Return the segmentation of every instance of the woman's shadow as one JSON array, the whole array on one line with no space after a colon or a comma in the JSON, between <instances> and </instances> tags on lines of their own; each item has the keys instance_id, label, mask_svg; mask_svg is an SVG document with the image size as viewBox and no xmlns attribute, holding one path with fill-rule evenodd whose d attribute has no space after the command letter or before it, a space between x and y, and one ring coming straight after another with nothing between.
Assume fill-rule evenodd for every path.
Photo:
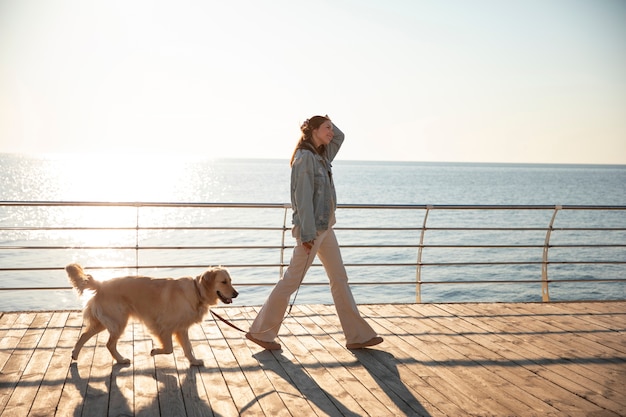
<instances>
[{"instance_id":1,"label":"woman's shadow","mask_svg":"<svg viewBox=\"0 0 626 417\"><path fill-rule=\"evenodd\" d=\"M397 368L396 360L393 355L383 351L366 349L352 351L357 359L370 374L390 400L407 416L419 416L430 417L429 413L410 391L402 381ZM305 397L328 415L357 416L361 415L350 410L344 405L332 394L320 387L315 380L311 378L302 365L294 363L279 353L270 354L266 351L253 355L264 368L272 370L296 388ZM383 403L386 399L380 399Z\"/></svg>"},{"instance_id":2,"label":"woman's shadow","mask_svg":"<svg viewBox=\"0 0 626 417\"><path fill-rule=\"evenodd\" d=\"M422 405L402 380L397 367L397 359L391 354L384 351L373 349L359 349L352 352L358 360L369 373L394 404L408 416L430 416L430 414Z\"/></svg>"},{"instance_id":3,"label":"woman's shadow","mask_svg":"<svg viewBox=\"0 0 626 417\"><path fill-rule=\"evenodd\" d=\"M271 353L268 351L263 351L252 355L261 364L264 369L272 371L289 383L307 399L327 415L332 416L338 415L352 417L359 417L361 415L350 410L335 396L322 388L304 369L302 365L294 363L280 353ZM255 401L260 400L257 397Z\"/></svg>"}]
</instances>

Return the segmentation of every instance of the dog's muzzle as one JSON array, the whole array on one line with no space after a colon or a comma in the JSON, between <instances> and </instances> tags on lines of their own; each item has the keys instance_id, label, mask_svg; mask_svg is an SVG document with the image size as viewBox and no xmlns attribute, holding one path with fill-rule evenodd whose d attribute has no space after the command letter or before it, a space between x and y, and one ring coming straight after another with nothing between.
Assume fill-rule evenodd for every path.
<instances>
[{"instance_id":1,"label":"dog's muzzle","mask_svg":"<svg viewBox=\"0 0 626 417\"><path fill-rule=\"evenodd\" d=\"M232 297L226 297L219 291L217 291L217 294L220 299L223 303L228 304L232 303L232 299L237 298L238 294L239 295L237 291L234 291L232 295Z\"/></svg>"}]
</instances>

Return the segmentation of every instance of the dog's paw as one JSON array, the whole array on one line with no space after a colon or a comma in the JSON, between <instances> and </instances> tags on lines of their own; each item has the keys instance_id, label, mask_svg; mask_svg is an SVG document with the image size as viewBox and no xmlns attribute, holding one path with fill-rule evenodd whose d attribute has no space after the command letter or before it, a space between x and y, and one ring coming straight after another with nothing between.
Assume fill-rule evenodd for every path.
<instances>
[{"instance_id":1,"label":"dog's paw","mask_svg":"<svg viewBox=\"0 0 626 417\"><path fill-rule=\"evenodd\" d=\"M71 356L72 360L76 361L77 359L78 361L78 354L73 351Z\"/></svg>"},{"instance_id":2,"label":"dog's paw","mask_svg":"<svg viewBox=\"0 0 626 417\"><path fill-rule=\"evenodd\" d=\"M203 360L199 359L193 359L195 360L190 360L190 365L193 366L204 366L204 364Z\"/></svg>"},{"instance_id":3,"label":"dog's paw","mask_svg":"<svg viewBox=\"0 0 626 417\"><path fill-rule=\"evenodd\" d=\"M131 363L130 359L126 358L122 358L119 360L117 360L117 363L123 365L127 365Z\"/></svg>"}]
</instances>

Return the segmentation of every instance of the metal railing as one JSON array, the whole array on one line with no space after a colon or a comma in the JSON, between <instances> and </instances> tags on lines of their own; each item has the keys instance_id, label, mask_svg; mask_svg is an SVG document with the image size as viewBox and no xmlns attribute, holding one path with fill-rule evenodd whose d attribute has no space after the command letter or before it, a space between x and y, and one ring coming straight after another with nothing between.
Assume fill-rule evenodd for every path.
<instances>
[{"instance_id":1,"label":"metal railing","mask_svg":"<svg viewBox=\"0 0 626 417\"><path fill-rule=\"evenodd\" d=\"M340 241L347 268L376 268L378 274L398 277L394 280L385 280L384 285L414 286L416 302L422 302L423 287L428 286L480 285L492 286L506 284L541 285L541 301L550 302L550 284L569 285L576 283L626 283L624 276L626 261L626 206L520 205L377 205L340 204L337 213L350 211L361 215L346 217L336 228ZM130 270L201 268L207 266L191 254L191 261L181 263L170 260L198 251L218 251L222 254L243 253L222 265L232 269L276 269L281 276L293 239L287 239L290 228L290 204L119 202L86 202L0 201L0 274L62 270L67 260L49 253L109 250L134 253L134 262L88 265L89 269ZM89 237L104 233L125 234L124 243L113 243L89 244L71 234L83 234ZM70 286L3 286L0 291L43 290L65 290ZM602 267L615 276L571 273L571 268ZM431 278L427 272L462 268L461 278L445 279L447 272L434 272ZM570 274L556 279L551 276L551 268L569 268ZM350 282L354 286L382 285L379 279ZM273 282L238 282L238 286L271 286ZM254 233L261 235L242 244L228 244ZM29 261L44 251L50 264ZM254 262L238 262L233 259L247 259L250 251L258 251ZM142 254L155 252L158 259L142 259ZM555 242L555 232L572 238ZM478 267L482 272L473 275L463 271ZM504 277L523 270L526 277ZM211 244L192 245L189 241L206 241ZM325 282L305 282L304 286L321 285ZM501 271L495 274L483 272L490 268ZM98 210L95 214L83 215L87 210ZM204 236L188 238L195 233ZM556 224L564 216L563 225ZM155 217L153 210L162 211ZM226 224L211 224L212 220ZM229 215L232 210L240 214Z\"/></svg>"}]
</instances>

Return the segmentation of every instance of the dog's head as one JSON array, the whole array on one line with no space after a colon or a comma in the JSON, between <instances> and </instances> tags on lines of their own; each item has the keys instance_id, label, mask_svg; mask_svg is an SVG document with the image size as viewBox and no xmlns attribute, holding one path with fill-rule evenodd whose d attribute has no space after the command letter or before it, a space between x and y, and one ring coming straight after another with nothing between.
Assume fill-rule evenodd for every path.
<instances>
[{"instance_id":1,"label":"dog's head","mask_svg":"<svg viewBox=\"0 0 626 417\"><path fill-rule=\"evenodd\" d=\"M217 304L218 299L227 304L232 303L232 300L238 296L238 292L233 287L230 275L227 269L220 267L212 267L197 278L201 287L204 291L206 299L208 299L211 305Z\"/></svg>"}]
</instances>

